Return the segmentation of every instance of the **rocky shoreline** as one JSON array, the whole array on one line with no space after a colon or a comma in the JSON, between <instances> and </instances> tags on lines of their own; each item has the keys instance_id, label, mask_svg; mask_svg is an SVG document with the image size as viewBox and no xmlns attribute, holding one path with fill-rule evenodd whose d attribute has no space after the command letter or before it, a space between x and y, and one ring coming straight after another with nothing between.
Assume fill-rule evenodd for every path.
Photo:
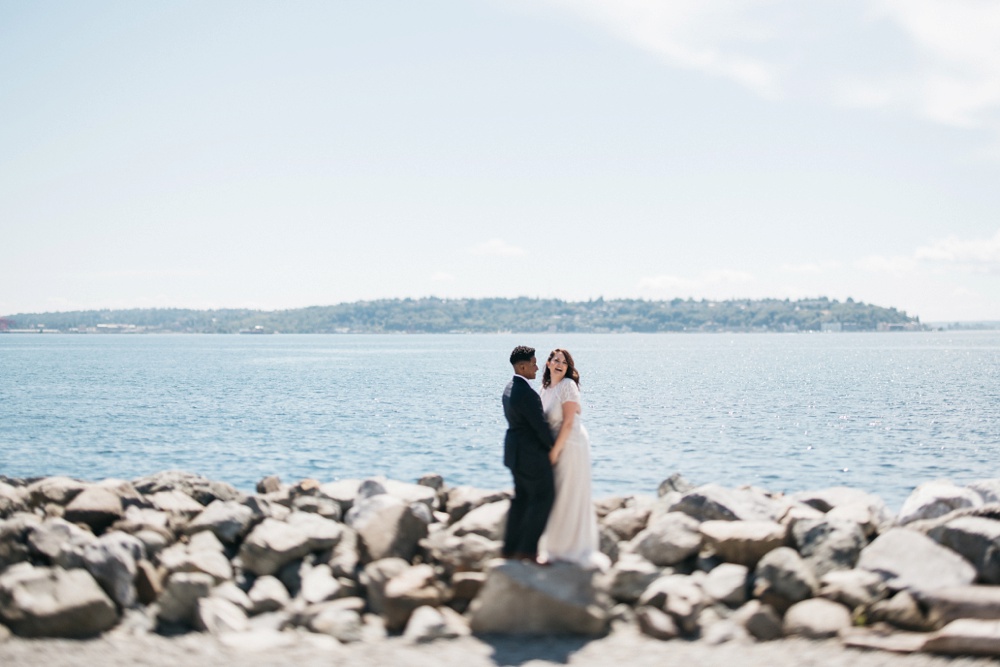
<instances>
[{"instance_id":1,"label":"rocky shoreline","mask_svg":"<svg viewBox=\"0 0 1000 667\"><path fill-rule=\"evenodd\" d=\"M264 665L268 656L338 656L357 664L385 662L388 653L403 651L408 660L488 664L499 652L538 649L534 658L595 664L632 647L670 646L671 654L706 651L774 662L776 653L820 651L824 663L845 647L883 650L933 661L929 654L998 656L1000 646L1000 478L960 487L943 480L919 486L894 515L876 495L842 487L784 495L752 487L693 486L676 474L663 482L656 493L597 499L602 549L614 563L605 573L560 563L545 567L498 559L509 492L447 485L439 475L426 475L414 484L385 479L282 482L273 476L260 481L253 495L191 473L168 471L129 481L84 482L64 477L14 479L0 476L0 662L25 663L26 656L65 655L65 638L74 639L74 655L120 653L121 663L170 664L171 653L190 654L193 641L206 664L217 651L251 652ZM44 664L73 664L53 657Z\"/></svg>"}]
</instances>

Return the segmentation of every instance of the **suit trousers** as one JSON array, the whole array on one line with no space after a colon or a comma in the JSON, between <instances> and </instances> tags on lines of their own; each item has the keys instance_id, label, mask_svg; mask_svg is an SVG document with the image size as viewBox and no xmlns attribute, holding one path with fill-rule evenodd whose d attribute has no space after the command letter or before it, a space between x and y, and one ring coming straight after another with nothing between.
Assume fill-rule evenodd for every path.
<instances>
[{"instance_id":1,"label":"suit trousers","mask_svg":"<svg viewBox=\"0 0 1000 667\"><path fill-rule=\"evenodd\" d=\"M506 525L503 552L504 557L516 557L520 556L537 557L538 542L545 529L555 498L554 476L550 465L537 465L528 470L512 469L514 481L514 492Z\"/></svg>"}]
</instances>

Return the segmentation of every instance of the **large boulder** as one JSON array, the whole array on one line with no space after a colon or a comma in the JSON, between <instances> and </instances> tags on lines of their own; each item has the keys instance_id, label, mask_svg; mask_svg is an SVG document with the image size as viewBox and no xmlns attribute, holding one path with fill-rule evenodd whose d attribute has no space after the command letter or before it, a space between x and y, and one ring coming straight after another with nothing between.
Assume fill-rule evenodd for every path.
<instances>
[{"instance_id":1,"label":"large boulder","mask_svg":"<svg viewBox=\"0 0 1000 667\"><path fill-rule=\"evenodd\" d=\"M717 557L726 562L738 564L753 568L766 553L786 544L787 527L774 521L734 521L710 520L700 524L699 529L705 540L705 544Z\"/></svg>"},{"instance_id":2,"label":"large boulder","mask_svg":"<svg viewBox=\"0 0 1000 667\"><path fill-rule=\"evenodd\" d=\"M632 539L646 527L652 506L646 503L640 504L634 503L609 512L601 521L601 525L612 531L619 541L628 541Z\"/></svg>"},{"instance_id":3,"label":"large boulder","mask_svg":"<svg viewBox=\"0 0 1000 667\"><path fill-rule=\"evenodd\" d=\"M494 541L502 541L510 506L510 500L503 500L482 505L469 512L460 520L449 527L448 532L459 537L470 534L476 534Z\"/></svg>"},{"instance_id":4,"label":"large boulder","mask_svg":"<svg viewBox=\"0 0 1000 667\"><path fill-rule=\"evenodd\" d=\"M15 486L0 481L0 519L6 518L17 512L24 511L28 508L28 494L24 488Z\"/></svg>"},{"instance_id":5,"label":"large boulder","mask_svg":"<svg viewBox=\"0 0 1000 667\"><path fill-rule=\"evenodd\" d=\"M966 487L980 495L984 504L995 504L1000 503L1000 478L987 479L979 480L968 485Z\"/></svg>"},{"instance_id":6,"label":"large boulder","mask_svg":"<svg viewBox=\"0 0 1000 667\"><path fill-rule=\"evenodd\" d=\"M452 639L470 634L470 630L463 617L447 607L422 606L413 611L406 626L403 636L406 640L418 643L426 643L441 639Z\"/></svg>"},{"instance_id":7,"label":"large boulder","mask_svg":"<svg viewBox=\"0 0 1000 667\"><path fill-rule=\"evenodd\" d=\"M425 505L431 510L435 509L437 501L437 491L430 487L419 484L413 484L390 479L383 479L381 480L387 494L398 498L408 504L415 503L420 503Z\"/></svg>"},{"instance_id":8,"label":"large boulder","mask_svg":"<svg viewBox=\"0 0 1000 667\"><path fill-rule=\"evenodd\" d=\"M93 486L85 489L72 499L65 509L64 518L69 522L86 524L96 533L101 533L109 526L123 517L123 506L121 498L118 494L107 488L99 486Z\"/></svg>"},{"instance_id":9,"label":"large boulder","mask_svg":"<svg viewBox=\"0 0 1000 667\"><path fill-rule=\"evenodd\" d=\"M0 522L0 572L14 564L28 560L31 556L27 542L30 533L41 524L41 520L33 514L18 513Z\"/></svg>"},{"instance_id":10,"label":"large boulder","mask_svg":"<svg viewBox=\"0 0 1000 667\"><path fill-rule=\"evenodd\" d=\"M814 573L795 550L788 547L781 547L766 554L757 564L753 589L754 597L782 612L797 602L813 597L817 593L819 585Z\"/></svg>"},{"instance_id":11,"label":"large boulder","mask_svg":"<svg viewBox=\"0 0 1000 667\"><path fill-rule=\"evenodd\" d=\"M713 600L731 607L739 607L746 602L748 594L748 584L749 570L747 566L734 563L723 563L712 569L701 583L702 588L707 596Z\"/></svg>"},{"instance_id":12,"label":"large boulder","mask_svg":"<svg viewBox=\"0 0 1000 667\"><path fill-rule=\"evenodd\" d=\"M277 578L271 575L264 575L256 578L248 593L248 597L252 605L251 614L258 614L280 610L291 601L291 596L282 582Z\"/></svg>"},{"instance_id":13,"label":"large boulder","mask_svg":"<svg viewBox=\"0 0 1000 667\"><path fill-rule=\"evenodd\" d=\"M942 545L962 555L976 567L978 579L983 583L1000 584L1000 521L982 517L968 516L958 518L930 530L929 536Z\"/></svg>"},{"instance_id":14,"label":"large boulder","mask_svg":"<svg viewBox=\"0 0 1000 667\"><path fill-rule=\"evenodd\" d=\"M849 520L859 524L866 536L871 536L886 530L894 524L894 517L880 497L857 489L846 487L831 487L825 489L795 493L790 497L793 501L806 504L826 514L828 519Z\"/></svg>"},{"instance_id":15,"label":"large boulder","mask_svg":"<svg viewBox=\"0 0 1000 667\"><path fill-rule=\"evenodd\" d=\"M688 634L694 634L699 626L698 620L702 611L711 601L693 577L675 574L670 574L661 577L650 584L640 597L638 602L639 606L650 606L661 609L673 617L683 631Z\"/></svg>"},{"instance_id":16,"label":"large boulder","mask_svg":"<svg viewBox=\"0 0 1000 667\"><path fill-rule=\"evenodd\" d=\"M447 573L473 571L478 572L484 570L487 563L501 555L503 545L501 541L493 540L474 533L467 534L460 537L452 534L448 531L438 531L421 540L420 545L426 552L431 562L442 565Z\"/></svg>"},{"instance_id":17,"label":"large boulder","mask_svg":"<svg viewBox=\"0 0 1000 667\"><path fill-rule=\"evenodd\" d=\"M602 634L607 630L609 617L607 601L598 592L594 584L594 572L566 562L544 567L516 561L496 561L488 570L485 586L470 607L472 632L524 635L577 634L594 636Z\"/></svg>"},{"instance_id":18,"label":"large boulder","mask_svg":"<svg viewBox=\"0 0 1000 667\"><path fill-rule=\"evenodd\" d=\"M232 501L216 500L203 509L184 529L184 533L191 534L205 530L211 531L222 542L228 544L235 544L244 537L251 527L254 517L254 511L246 505Z\"/></svg>"},{"instance_id":19,"label":"large boulder","mask_svg":"<svg viewBox=\"0 0 1000 667\"><path fill-rule=\"evenodd\" d=\"M817 595L824 598L840 603L851 609L866 608L887 596L888 592L882 579L878 574L865 570L853 569L851 570L836 570L830 571L820 577L820 589Z\"/></svg>"},{"instance_id":20,"label":"large boulder","mask_svg":"<svg viewBox=\"0 0 1000 667\"><path fill-rule=\"evenodd\" d=\"M137 590L135 584L137 569L137 562L145 558L145 550L142 542L132 535L118 531L105 534L85 547L83 554L83 561L86 568L118 606L124 609L134 606L137 602Z\"/></svg>"},{"instance_id":21,"label":"large boulder","mask_svg":"<svg viewBox=\"0 0 1000 667\"><path fill-rule=\"evenodd\" d=\"M63 476L45 477L26 486L26 492L31 507L44 508L48 503L64 507L83 491L90 486L89 484Z\"/></svg>"},{"instance_id":22,"label":"large boulder","mask_svg":"<svg viewBox=\"0 0 1000 667\"><path fill-rule=\"evenodd\" d=\"M927 610L929 623L939 628L955 620L965 618L995 621L1000 621L1000 586L964 585L920 591L916 594L919 601Z\"/></svg>"},{"instance_id":23,"label":"large boulder","mask_svg":"<svg viewBox=\"0 0 1000 667\"><path fill-rule=\"evenodd\" d=\"M629 549L638 554L655 565L662 566L674 565L698 553L702 544L702 537L696 520L681 512L671 512L651 523L634 537L629 544Z\"/></svg>"},{"instance_id":24,"label":"large boulder","mask_svg":"<svg viewBox=\"0 0 1000 667\"><path fill-rule=\"evenodd\" d=\"M25 541L31 553L44 559L54 565L69 569L83 567L83 554L86 547L97 539L91 532L60 518L54 518L29 526L25 532Z\"/></svg>"},{"instance_id":25,"label":"large boulder","mask_svg":"<svg viewBox=\"0 0 1000 667\"><path fill-rule=\"evenodd\" d=\"M775 521L781 518L787 510L787 502L772 498L758 489L750 488L730 489L717 484L705 484L685 493L670 507L670 511L685 513L701 522L710 520L743 521L756 520Z\"/></svg>"},{"instance_id":26,"label":"large boulder","mask_svg":"<svg viewBox=\"0 0 1000 667\"><path fill-rule=\"evenodd\" d=\"M134 488L140 493L147 496L154 495L159 493L176 491L185 494L198 502L201 506L206 506L216 500L241 502L245 496L231 485L220 481L214 481L199 475L181 471L163 471L132 481Z\"/></svg>"},{"instance_id":27,"label":"large boulder","mask_svg":"<svg viewBox=\"0 0 1000 667\"><path fill-rule=\"evenodd\" d=\"M171 575L168 579L163 593L160 598L158 618L164 623L192 626L196 623L196 613L198 609L198 601L209 596L215 583L214 579L210 575L199 572L181 572Z\"/></svg>"},{"instance_id":28,"label":"large boulder","mask_svg":"<svg viewBox=\"0 0 1000 667\"><path fill-rule=\"evenodd\" d=\"M82 569L64 570L60 568L33 567L25 563L11 567L0 576L0 619L18 635L33 637L59 637L80 638L94 636L114 626L118 619L115 605L89 573Z\"/></svg>"},{"instance_id":29,"label":"large boulder","mask_svg":"<svg viewBox=\"0 0 1000 667\"><path fill-rule=\"evenodd\" d=\"M396 576L407 570L410 566L406 560L399 558L387 558L372 562L366 565L360 576L360 583L366 589L368 605L373 614L382 614L385 607L385 588L389 581Z\"/></svg>"},{"instance_id":30,"label":"large boulder","mask_svg":"<svg viewBox=\"0 0 1000 667\"><path fill-rule=\"evenodd\" d=\"M834 570L849 570L854 568L862 549L868 543L860 525L852 521L825 518L821 520L802 519L792 523L791 534L800 554L811 567L818 577Z\"/></svg>"},{"instance_id":31,"label":"large boulder","mask_svg":"<svg viewBox=\"0 0 1000 667\"><path fill-rule=\"evenodd\" d=\"M446 511L450 518L450 523L454 523L460 520L469 512L482 505L491 503L510 498L510 494L506 492L481 489L469 486L459 486L448 490L446 505Z\"/></svg>"},{"instance_id":32,"label":"large boulder","mask_svg":"<svg viewBox=\"0 0 1000 667\"><path fill-rule=\"evenodd\" d=\"M410 561L416 552L420 540L427 536L427 525L406 502L387 494L379 494L356 502L346 516L346 523L357 532L363 561L368 562L390 557L399 557Z\"/></svg>"},{"instance_id":33,"label":"large boulder","mask_svg":"<svg viewBox=\"0 0 1000 667\"><path fill-rule=\"evenodd\" d=\"M272 519L265 519L252 530L242 544L239 555L244 568L258 575L270 575L276 573L285 564L301 558L311 551L310 541L304 531L299 530L285 522Z\"/></svg>"},{"instance_id":34,"label":"large boulder","mask_svg":"<svg viewBox=\"0 0 1000 667\"><path fill-rule=\"evenodd\" d=\"M889 589L896 590L908 590L912 592L972 583L976 576L976 568L955 552L940 545L922 533L903 528L895 528L882 534L862 550L857 564L858 568L879 574Z\"/></svg>"},{"instance_id":35,"label":"large boulder","mask_svg":"<svg viewBox=\"0 0 1000 667\"><path fill-rule=\"evenodd\" d=\"M386 629L392 632L402 631L407 625L411 615L417 608L425 605L435 607L443 603L445 598L443 587L436 581L435 572L431 566L423 564L410 567L391 578L385 585L383 599L383 615Z\"/></svg>"},{"instance_id":36,"label":"large boulder","mask_svg":"<svg viewBox=\"0 0 1000 667\"><path fill-rule=\"evenodd\" d=\"M851 616L847 608L834 602L820 597L801 601L793 605L787 610L784 620L784 634L788 636L798 635L813 639L820 639L834 637L844 629L851 627Z\"/></svg>"},{"instance_id":37,"label":"large boulder","mask_svg":"<svg viewBox=\"0 0 1000 667\"><path fill-rule=\"evenodd\" d=\"M635 603L651 583L663 574L663 568L658 567L637 554L624 554L602 578L602 586L611 596L616 601L626 603Z\"/></svg>"},{"instance_id":38,"label":"large boulder","mask_svg":"<svg viewBox=\"0 0 1000 667\"><path fill-rule=\"evenodd\" d=\"M935 480L918 486L904 502L899 512L897 519L899 525L904 525L918 520L931 519L946 515L954 510L982 506L983 500L979 493L966 487L960 487L947 480Z\"/></svg>"}]
</instances>

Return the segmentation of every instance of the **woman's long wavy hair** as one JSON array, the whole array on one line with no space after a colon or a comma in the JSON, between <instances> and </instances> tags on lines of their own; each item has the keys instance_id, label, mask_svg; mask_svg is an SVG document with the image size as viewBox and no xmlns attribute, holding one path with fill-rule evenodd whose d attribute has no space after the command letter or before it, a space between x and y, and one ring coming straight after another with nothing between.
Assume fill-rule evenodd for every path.
<instances>
[{"instance_id":1,"label":"woman's long wavy hair","mask_svg":"<svg viewBox=\"0 0 1000 667\"><path fill-rule=\"evenodd\" d=\"M551 361L553 357L556 353L562 353L566 361L567 367L566 377L572 379L579 387L580 377L571 355L566 349L556 348L549 355L547 361ZM543 387L549 387L551 383L551 375L547 363L546 364L542 384Z\"/></svg>"}]
</instances>

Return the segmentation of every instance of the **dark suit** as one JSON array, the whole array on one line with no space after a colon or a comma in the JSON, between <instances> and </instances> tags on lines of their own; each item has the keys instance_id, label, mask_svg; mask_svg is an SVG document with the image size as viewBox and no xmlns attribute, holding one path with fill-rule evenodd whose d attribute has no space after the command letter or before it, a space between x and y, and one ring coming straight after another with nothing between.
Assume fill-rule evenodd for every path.
<instances>
[{"instance_id":1,"label":"dark suit","mask_svg":"<svg viewBox=\"0 0 1000 667\"><path fill-rule=\"evenodd\" d=\"M548 455L555 442L544 416L540 397L523 377L515 376L505 388L502 399L503 408L508 424L504 444L504 465L511 469L514 481L514 493L507 521L503 552L503 556L536 556L538 541L544 530L555 498L553 471Z\"/></svg>"}]
</instances>

